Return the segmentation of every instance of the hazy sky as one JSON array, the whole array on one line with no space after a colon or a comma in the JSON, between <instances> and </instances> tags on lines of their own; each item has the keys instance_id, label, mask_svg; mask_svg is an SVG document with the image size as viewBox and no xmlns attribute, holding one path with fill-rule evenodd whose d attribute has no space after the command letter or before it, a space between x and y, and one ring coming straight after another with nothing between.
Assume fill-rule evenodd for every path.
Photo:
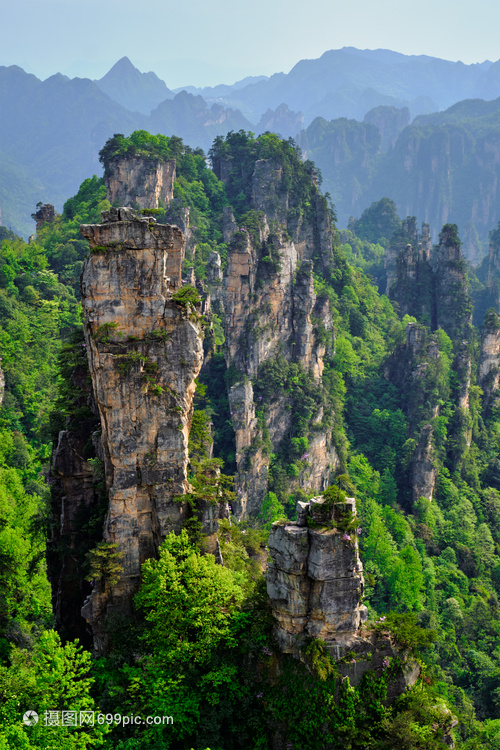
<instances>
[{"instance_id":1,"label":"hazy sky","mask_svg":"<svg viewBox=\"0 0 500 750\"><path fill-rule=\"evenodd\" d=\"M256 0L244 3L227 0L175 0L149 0L144 6L128 0L0 0L0 27L2 34L0 65L18 65L42 78L60 72L73 76L100 78L120 58L126 55L142 71L153 70L172 88L190 84L201 86L233 82L245 76L287 71L300 59L318 57L327 50L350 46L373 49L386 48L409 54L425 54L468 63L500 59L500 0L349 0L305 0Z\"/></svg>"}]
</instances>

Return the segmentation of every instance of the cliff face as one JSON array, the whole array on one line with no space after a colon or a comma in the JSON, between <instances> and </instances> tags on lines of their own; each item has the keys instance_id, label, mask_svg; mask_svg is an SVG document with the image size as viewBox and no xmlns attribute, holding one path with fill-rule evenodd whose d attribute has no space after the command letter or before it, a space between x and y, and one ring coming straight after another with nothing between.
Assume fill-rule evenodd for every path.
<instances>
[{"instance_id":1,"label":"cliff face","mask_svg":"<svg viewBox=\"0 0 500 750\"><path fill-rule=\"evenodd\" d=\"M429 224L422 223L422 235L418 234L415 217L407 217L402 223L401 233L391 241L384 257L384 263L387 279L386 294L392 296L404 310L404 315L407 311L406 307L411 304L411 296L408 297L407 290L408 284L418 284L419 287L426 286L425 290L419 289L424 298L420 304L422 310L428 302L428 298L432 290L432 286L429 282L431 251L431 238Z\"/></svg>"},{"instance_id":2,"label":"cliff face","mask_svg":"<svg viewBox=\"0 0 500 750\"><path fill-rule=\"evenodd\" d=\"M393 195L387 192L381 192L370 199L366 199L366 185L370 184L375 163L380 156L382 145L382 136L377 124L370 122L362 122L340 118L328 121L322 117L316 117L310 125L298 134L297 141L305 157L311 159L320 168L324 178L323 189L329 192L336 207L340 226L346 226L350 216L359 216L367 205L384 195Z\"/></svg>"},{"instance_id":3,"label":"cliff face","mask_svg":"<svg viewBox=\"0 0 500 750\"><path fill-rule=\"evenodd\" d=\"M50 471L51 508L52 512L51 535L47 542L47 571L52 590L52 603L56 626L63 639L78 638L86 647L92 644L91 632L80 613L85 599L91 592L90 583L84 579L85 557L87 552L94 547L101 538L103 518L106 505L101 459L100 424L90 382L83 336L77 336L62 350L65 363L68 390L71 394L71 410L66 420L65 429L59 432L53 450Z\"/></svg>"},{"instance_id":4,"label":"cliff face","mask_svg":"<svg viewBox=\"0 0 500 750\"><path fill-rule=\"evenodd\" d=\"M109 504L104 530L104 541L117 544L122 569L115 584L96 579L91 597L84 608L84 615L92 625L97 649L102 646L104 616L109 612L130 613L132 595L139 584L141 562L157 553L158 545L169 531L181 529L186 512L185 505L172 499L187 492L188 439L196 377L202 364L202 326L199 308L171 299L181 270L183 238L179 228L166 225L156 225L151 218L137 219L129 209L118 209L104 216L104 224L81 226L81 233L89 240L91 253L85 263L82 276L82 301L85 321L84 329L93 387L102 427L102 444Z\"/></svg>"},{"instance_id":5,"label":"cliff face","mask_svg":"<svg viewBox=\"0 0 500 750\"><path fill-rule=\"evenodd\" d=\"M452 225L445 225L440 233L435 276L435 290L436 324L433 328L442 327L452 339L468 336L470 325L472 321L472 303L468 293L468 284L465 260L460 252L460 243L456 235L456 227Z\"/></svg>"},{"instance_id":6,"label":"cliff face","mask_svg":"<svg viewBox=\"0 0 500 750\"><path fill-rule=\"evenodd\" d=\"M484 395L484 406L488 410L495 406L498 400L498 390L500 378L500 317L491 310L485 321L481 342L480 357L478 367L478 385L483 389Z\"/></svg>"},{"instance_id":7,"label":"cliff face","mask_svg":"<svg viewBox=\"0 0 500 750\"><path fill-rule=\"evenodd\" d=\"M452 339L467 338L472 320L472 301L468 292L468 281L465 261L462 255L455 225L445 225L439 235L439 244L435 252L431 252L430 230L428 225L423 224L421 238L417 235L415 218L410 217L404 222L401 238L392 242L386 254L385 263L387 275L387 292L392 299L398 303L402 315L408 314L416 317L422 323L435 330L439 327L443 328Z\"/></svg>"},{"instance_id":8,"label":"cliff face","mask_svg":"<svg viewBox=\"0 0 500 750\"><path fill-rule=\"evenodd\" d=\"M115 160L109 163L105 175L105 183L109 200L113 205L128 206L136 208L157 208L167 206L173 197L173 188L176 172L176 160L165 161L137 158Z\"/></svg>"},{"instance_id":9,"label":"cliff face","mask_svg":"<svg viewBox=\"0 0 500 750\"><path fill-rule=\"evenodd\" d=\"M43 227L45 223L53 223L55 216L55 207L51 204L45 204L40 207L36 213L32 214L32 218L36 221L36 230L37 232Z\"/></svg>"},{"instance_id":10,"label":"cliff face","mask_svg":"<svg viewBox=\"0 0 500 750\"><path fill-rule=\"evenodd\" d=\"M436 476L432 421L439 413L439 398L441 394L433 387L438 373L441 367L441 357L435 335L429 335L423 326L411 322L406 329L406 343L395 351L386 364L385 376L404 394L402 406L408 421L408 437L415 439L415 447L409 470L409 479L413 503L421 496L432 499Z\"/></svg>"},{"instance_id":11,"label":"cliff face","mask_svg":"<svg viewBox=\"0 0 500 750\"><path fill-rule=\"evenodd\" d=\"M227 265L221 287L214 289L213 297L218 300L225 319L225 352L227 365L237 371L239 381L231 389L229 397L236 439L237 461L238 514L257 513L267 490L270 452L261 444L264 430L274 450L279 450L285 438L290 436L294 417L291 394L258 395L253 391L264 364L280 360L296 363L311 374L320 390L326 344L319 330L333 338L332 321L327 299L316 296L313 283L313 255L328 269L333 265L332 233L327 209L318 193L316 205L308 218L296 214L292 208L282 166L272 160L257 160L252 179L252 201L253 219L249 228L238 227L230 210L226 209L224 219L224 237L229 243ZM332 471L339 464L331 429L315 430L309 442L310 470L302 472L295 484L317 491L325 489ZM225 164L219 164L219 172L223 177L228 173ZM218 266L212 258L211 267ZM257 419L257 408L262 416ZM319 412L316 419L322 421Z\"/></svg>"},{"instance_id":12,"label":"cliff face","mask_svg":"<svg viewBox=\"0 0 500 750\"><path fill-rule=\"evenodd\" d=\"M367 610L360 602L364 584L356 537L326 527L314 529L307 526L307 519L321 516L325 498L316 498L310 503L299 503L297 522L284 525L274 524L268 542L271 557L267 573L267 588L275 620L275 636L283 653L296 653L305 637L321 638L328 646L343 646L358 629L362 621L366 620ZM337 512L355 513L355 503L352 498L336 507Z\"/></svg>"},{"instance_id":13,"label":"cliff face","mask_svg":"<svg viewBox=\"0 0 500 750\"><path fill-rule=\"evenodd\" d=\"M257 132L262 133L267 131L280 134L282 138L295 137L304 126L304 117L301 111L295 112L289 109L287 105L282 103L274 110L268 108L266 112L262 115L257 127Z\"/></svg>"},{"instance_id":14,"label":"cliff face","mask_svg":"<svg viewBox=\"0 0 500 750\"><path fill-rule=\"evenodd\" d=\"M381 147L383 152L388 151L395 143L400 133L410 122L410 112L407 106L400 109L392 106L386 106L382 105L372 109L365 114L364 118L364 122L373 124L379 129L382 140Z\"/></svg>"}]
</instances>

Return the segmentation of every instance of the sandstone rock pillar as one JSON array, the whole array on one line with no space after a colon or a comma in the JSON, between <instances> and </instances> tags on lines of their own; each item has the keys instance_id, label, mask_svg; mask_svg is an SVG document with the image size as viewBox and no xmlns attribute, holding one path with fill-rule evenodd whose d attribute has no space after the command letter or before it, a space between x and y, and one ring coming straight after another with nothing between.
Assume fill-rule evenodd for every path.
<instances>
[{"instance_id":1,"label":"sandstone rock pillar","mask_svg":"<svg viewBox=\"0 0 500 750\"><path fill-rule=\"evenodd\" d=\"M275 635L282 652L297 655L306 637L320 638L334 652L350 643L367 616L367 608L360 603L364 587L363 570L359 556L357 538L354 532L343 532L336 528L334 518L355 518L355 501L351 497L331 509L332 524L322 524L325 497L312 498L311 503L298 503L297 523L274 524L269 539L270 560L267 573L267 588L275 621ZM308 519L315 521L312 526L308 524Z\"/></svg>"},{"instance_id":2,"label":"sandstone rock pillar","mask_svg":"<svg viewBox=\"0 0 500 750\"><path fill-rule=\"evenodd\" d=\"M129 615L140 578L140 565L156 553L159 545L169 531L181 529L186 510L185 505L173 499L187 491L188 440L196 378L202 363L202 320L199 306L172 298L181 274L183 235L176 226L158 225L149 217L139 219L128 209L115 209L103 214L104 222L98 225L82 225L81 232L90 242L90 254L85 263L81 282L85 337L93 386L102 426L102 441L109 506L104 528L104 542L116 544L122 569L117 581L94 580L94 591L81 612L92 625L97 651L103 648L105 616L110 613Z\"/></svg>"}]
</instances>

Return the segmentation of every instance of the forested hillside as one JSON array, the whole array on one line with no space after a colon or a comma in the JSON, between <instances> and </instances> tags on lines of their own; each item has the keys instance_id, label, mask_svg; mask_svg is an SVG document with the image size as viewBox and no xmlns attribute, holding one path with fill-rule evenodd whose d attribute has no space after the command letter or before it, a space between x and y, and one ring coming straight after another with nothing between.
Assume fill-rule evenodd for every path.
<instances>
[{"instance_id":1,"label":"forested hillside","mask_svg":"<svg viewBox=\"0 0 500 750\"><path fill-rule=\"evenodd\" d=\"M51 452L63 435L74 435L95 421L82 328L79 277L89 245L78 232L80 224L100 223L100 212L111 210L103 179L88 177L53 222L44 226L30 245L2 229L0 264L0 355L5 387L1 410L0 519L0 748L120 748L323 750L329 748L445 748L453 737L456 748L500 749L500 473L498 372L500 315L493 271L469 277L456 225L445 223L435 246L411 217L403 222L390 201L383 201L341 233L335 228L334 214L318 191L314 164L302 161L293 141L239 131L216 139L209 154L214 172L201 149L191 149L179 139L140 133L112 138L100 153L105 167L117 157L176 160L173 200L153 213L158 222L177 222L187 233L184 285L176 297L189 313L210 292L213 303L205 324L205 361L198 380L190 439L190 514L183 533L167 535L156 558L144 562L134 617L108 620L109 651L97 659L73 640L75 632L56 633L45 559L47 542L51 566L71 558L72 588L86 595L121 572L116 550L101 541L107 501L102 462L91 439L84 443L80 456L95 502L92 513L70 520L78 530L69 541L62 532L60 480L50 465ZM357 529L346 529L346 544L358 540L365 573L364 603L368 608L367 630L390 635L401 651L380 670L367 673L358 684L339 676L354 654L335 660L317 639L306 643L301 661L279 651L265 587L266 543L272 522L295 517L297 502L319 494L310 453L325 434L332 454L325 497L357 497ZM292 245L305 253L291 280L293 336L304 322L296 311L300 299L310 303L314 328L302 339L278 335L273 297L283 280ZM254 307L241 313L237 338L231 330L227 299L221 293L238 253L255 259ZM217 533L223 565L204 551L196 504L213 494L215 466L233 511ZM232 402L237 386L253 388L254 439L244 457L237 442L240 427ZM44 725L45 711L99 711L106 718L92 726ZM412 657L422 665L415 686L387 701L387 690L403 660ZM125 725L113 716L171 716L174 723ZM474 326L472 314L486 288L494 308ZM266 466L266 489L246 481L256 466ZM34 727L21 724L23 712L33 709L42 717ZM294 351L298 340L317 343L304 355ZM101 343L108 344L113 332L100 330ZM283 435L275 425L280 419L288 425ZM242 487L248 499L246 507L237 492ZM268 341L265 358L258 346Z\"/></svg>"}]
</instances>

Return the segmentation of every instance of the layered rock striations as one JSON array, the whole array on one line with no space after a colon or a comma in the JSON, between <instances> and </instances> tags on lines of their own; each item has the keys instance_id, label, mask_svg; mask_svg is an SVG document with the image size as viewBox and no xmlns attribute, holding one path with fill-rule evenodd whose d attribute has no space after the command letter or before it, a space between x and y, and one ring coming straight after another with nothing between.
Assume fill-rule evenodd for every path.
<instances>
[{"instance_id":1,"label":"layered rock striations","mask_svg":"<svg viewBox=\"0 0 500 750\"><path fill-rule=\"evenodd\" d=\"M498 392L500 377L500 317L491 309L485 320L481 340L480 354L477 377L478 385L482 388L484 396L484 406L488 411L498 403Z\"/></svg>"},{"instance_id":2,"label":"layered rock striations","mask_svg":"<svg viewBox=\"0 0 500 750\"><path fill-rule=\"evenodd\" d=\"M333 268L333 245L331 224L325 200L317 193L308 216L295 207L289 191L283 166L272 159L256 160L251 183L251 211L247 214L243 226L238 226L230 209L224 209L224 238L229 243L227 264L220 289L216 285L212 295L225 319L225 354L228 367L236 371L236 384L230 389L229 398L236 439L238 501L235 508L238 515L258 513L267 488L271 450L262 445L264 434L273 451L277 451L292 434L294 415L293 397L289 394L256 395L255 386L266 363L281 361L299 364L304 372L309 372L320 390L325 353L333 341L333 325L328 300L316 294L313 281L313 257L327 273ZM295 484L319 492L326 487L332 472L339 464L330 426L321 429L322 414L318 403L315 429L310 434L308 455L309 467L297 477ZM230 167L222 161L215 168L222 179L229 179ZM209 277L216 279L218 263L211 257Z\"/></svg>"},{"instance_id":3,"label":"layered rock striations","mask_svg":"<svg viewBox=\"0 0 500 750\"><path fill-rule=\"evenodd\" d=\"M109 201L114 205L144 209L155 209L167 206L173 197L173 189L176 173L176 160L165 161L160 159L133 157L134 158L113 159L107 164L105 172L105 183Z\"/></svg>"},{"instance_id":4,"label":"layered rock striations","mask_svg":"<svg viewBox=\"0 0 500 750\"><path fill-rule=\"evenodd\" d=\"M96 408L87 378L88 372L86 367L79 365L72 371L71 380L76 396L75 403L81 416L68 424L67 429L60 431L52 456L50 481L54 515L51 536L47 544L47 557L48 575L51 582L53 610L57 629L64 639L78 638L86 646L91 645L92 635L80 612L85 600L91 592L91 586L82 573L85 563L85 554L99 542L105 508L105 495L100 474L100 463L93 464L92 460L102 458L99 417L86 407L89 402Z\"/></svg>"},{"instance_id":5,"label":"layered rock striations","mask_svg":"<svg viewBox=\"0 0 500 750\"><path fill-rule=\"evenodd\" d=\"M81 226L81 232L90 242L90 254L84 265L81 284L85 337L94 392L102 427L102 445L109 505L104 527L104 542L117 545L121 571L113 585L95 580L92 595L83 611L92 625L97 649L103 634L104 616L110 612L130 613L131 598L139 583L141 562L157 553L158 546L169 531L181 529L186 512L185 505L173 499L187 491L188 440L196 378L202 363L202 323L199 305L174 299L181 273L183 238L178 227L157 224L149 217L140 220L128 209L118 209L104 215L103 224Z\"/></svg>"},{"instance_id":6,"label":"layered rock striations","mask_svg":"<svg viewBox=\"0 0 500 750\"><path fill-rule=\"evenodd\" d=\"M435 316L434 291L434 274L431 261L431 240L429 226L423 223L421 236L417 232L416 221L414 217L408 217L402 224L402 230L400 234L393 238L385 255L385 266L387 278L386 294L398 304L401 315L409 314L414 316L431 327Z\"/></svg>"},{"instance_id":7,"label":"layered rock striations","mask_svg":"<svg viewBox=\"0 0 500 750\"><path fill-rule=\"evenodd\" d=\"M315 498L309 503L299 503L297 523L274 524L268 542L270 557L267 574L267 588L275 621L275 636L283 653L297 653L306 637L318 638L324 641L329 648L345 646L357 631L367 615L366 607L360 603L364 585L362 564L359 558L357 541L355 533L349 534L322 524L324 512L325 498ZM330 515L355 514L355 501L349 498L345 503L339 503L331 510ZM308 525L308 519L316 520L314 529Z\"/></svg>"},{"instance_id":8,"label":"layered rock striations","mask_svg":"<svg viewBox=\"0 0 500 750\"><path fill-rule=\"evenodd\" d=\"M320 640L334 661L337 673L343 677L348 677L351 685L359 685L364 674L369 671L381 672L392 666L387 695L389 702L416 682L420 672L420 666L405 649L400 647L387 631L363 628L367 618L367 608L361 602L364 587L363 570L359 557L356 532L346 530L346 524L356 522L355 500L351 497L331 505L324 496L314 498L308 503L298 502L296 523L273 524L268 544L270 556L267 572L267 590L274 620L274 634L281 651L309 664L308 647L314 640Z\"/></svg>"},{"instance_id":9,"label":"layered rock striations","mask_svg":"<svg viewBox=\"0 0 500 750\"><path fill-rule=\"evenodd\" d=\"M55 210L54 205L50 204L42 204L38 209L36 213L32 214L32 218L36 221L36 230L37 232L43 227L45 223L53 223L55 216Z\"/></svg>"},{"instance_id":10,"label":"layered rock striations","mask_svg":"<svg viewBox=\"0 0 500 750\"><path fill-rule=\"evenodd\" d=\"M434 430L432 422L439 413L439 401L443 394L436 387L436 377L442 367L442 360L436 336L429 333L424 326L414 323L409 323L406 329L406 342L393 353L386 364L385 375L399 390L404 395L402 405L408 424L408 437L416 442L409 468L409 480L413 502L417 501L419 497L424 496L431 500L437 475L433 436Z\"/></svg>"}]
</instances>

